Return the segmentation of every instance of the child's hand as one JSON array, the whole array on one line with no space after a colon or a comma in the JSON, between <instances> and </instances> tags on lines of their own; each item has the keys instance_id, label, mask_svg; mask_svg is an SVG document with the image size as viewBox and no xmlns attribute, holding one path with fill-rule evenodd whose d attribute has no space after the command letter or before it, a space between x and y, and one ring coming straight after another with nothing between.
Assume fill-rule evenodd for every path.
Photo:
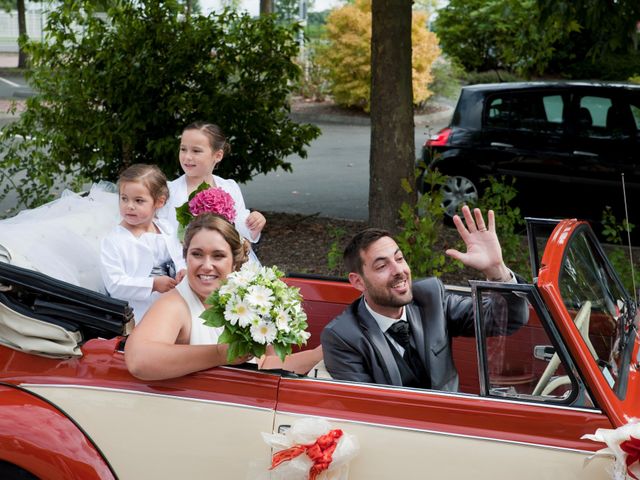
<instances>
[{"instance_id":1,"label":"child's hand","mask_svg":"<svg viewBox=\"0 0 640 480\"><path fill-rule=\"evenodd\" d=\"M251 232L254 239L261 232L264 227L266 223L266 219L263 214L257 211L252 211L247 218L246 223L247 226Z\"/></svg>"},{"instance_id":2,"label":"child's hand","mask_svg":"<svg viewBox=\"0 0 640 480\"><path fill-rule=\"evenodd\" d=\"M177 282L176 280L168 276L156 276L154 278L152 291L156 291L162 293L166 292L172 289L176 286Z\"/></svg>"},{"instance_id":3,"label":"child's hand","mask_svg":"<svg viewBox=\"0 0 640 480\"><path fill-rule=\"evenodd\" d=\"M184 277L186 274L186 269L182 269L178 271L175 278L176 284L181 282Z\"/></svg>"}]
</instances>

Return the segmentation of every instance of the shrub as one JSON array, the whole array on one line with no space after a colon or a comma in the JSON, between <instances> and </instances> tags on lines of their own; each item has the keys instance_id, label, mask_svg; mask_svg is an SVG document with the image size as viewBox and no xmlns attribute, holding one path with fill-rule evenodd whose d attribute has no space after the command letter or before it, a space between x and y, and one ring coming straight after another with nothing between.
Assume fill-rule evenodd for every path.
<instances>
[{"instance_id":1,"label":"shrub","mask_svg":"<svg viewBox=\"0 0 640 480\"><path fill-rule=\"evenodd\" d=\"M512 82L524 80L523 78L515 74L505 70L487 70L489 71L475 72L468 72L465 77L466 82L471 85L475 84L490 83Z\"/></svg>"},{"instance_id":2,"label":"shrub","mask_svg":"<svg viewBox=\"0 0 640 480\"><path fill-rule=\"evenodd\" d=\"M478 202L479 207L485 214L489 210L494 210L496 221L496 232L502 248L502 253L505 264L514 271L524 276L530 276L531 269L526 242L526 236L523 236L525 223L518 207L514 207L510 204L517 197L517 190L515 186L515 179L509 180L504 176L499 179L490 176L482 180L488 184Z\"/></svg>"},{"instance_id":3,"label":"shrub","mask_svg":"<svg viewBox=\"0 0 640 480\"><path fill-rule=\"evenodd\" d=\"M456 100L459 96L461 88L461 81L466 75L462 66L458 64L455 60L451 60L443 56L439 56L432 65L431 72L433 77L432 82L429 87L433 94Z\"/></svg>"},{"instance_id":4,"label":"shrub","mask_svg":"<svg viewBox=\"0 0 640 480\"><path fill-rule=\"evenodd\" d=\"M427 170L423 178L425 185L429 188L420 197L416 205L412 206L406 202L402 204L399 213L401 220L401 231L395 237L415 278L430 276L440 276L444 273L449 273L461 269L463 265L457 261L448 261L445 252L446 248L456 248L460 245L449 245L444 248L439 247L445 227L441 188L447 178L436 170ZM403 187L408 193L413 191L412 185L417 184L404 181Z\"/></svg>"},{"instance_id":5,"label":"shrub","mask_svg":"<svg viewBox=\"0 0 640 480\"><path fill-rule=\"evenodd\" d=\"M271 16L257 19L227 11L218 15L183 17L178 2L149 0L113 2L105 17L96 15L93 1L66 2L48 18L43 43L31 42L25 45L34 65L28 79L37 95L27 100L27 108L19 120L5 127L0 134L0 184L6 185L2 195L11 187L7 180L19 178L16 188L21 203L30 206L47 200L53 181L64 182L71 177L113 180L124 166L134 162L155 163L172 179L179 173L178 154L179 135L184 126L196 120L212 121L223 127L234 149L220 165L220 174L243 182L257 173L266 173L279 167L290 170L292 165L283 159L294 153L306 157L305 146L320 133L316 126L294 124L289 118L288 96L301 71L293 61L298 52L297 26L280 27Z\"/></svg>"},{"instance_id":6,"label":"shrub","mask_svg":"<svg viewBox=\"0 0 640 480\"><path fill-rule=\"evenodd\" d=\"M327 34L330 45L321 61L328 70L332 96L339 105L359 107L368 112L370 103L371 65L371 0L355 0L354 2L332 11L327 20ZM432 94L427 87L431 81L431 65L439 53L436 35L426 29L428 15L424 12L414 11L413 15L412 34L413 54L412 52L414 102L418 104L425 101Z\"/></svg>"},{"instance_id":7,"label":"shrub","mask_svg":"<svg viewBox=\"0 0 640 480\"><path fill-rule=\"evenodd\" d=\"M634 286L640 286L640 268L634 267L631 259L629 250L623 246L623 238L626 238L627 230L630 232L636 227L632 224L627 224L626 220L620 221L617 220L610 207L606 207L602 214L602 234L605 240L610 244L605 246L605 251L610 262L618 274L625 288L634 295Z\"/></svg>"}]
</instances>

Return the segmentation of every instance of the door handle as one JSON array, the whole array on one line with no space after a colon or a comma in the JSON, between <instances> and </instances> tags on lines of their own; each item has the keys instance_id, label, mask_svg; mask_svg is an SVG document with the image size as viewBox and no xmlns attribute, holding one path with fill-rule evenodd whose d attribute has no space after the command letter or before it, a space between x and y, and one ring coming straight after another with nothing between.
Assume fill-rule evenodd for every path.
<instances>
[{"instance_id":1,"label":"door handle","mask_svg":"<svg viewBox=\"0 0 640 480\"><path fill-rule=\"evenodd\" d=\"M505 143L497 142L492 142L489 144L493 147L506 148L513 148L513 146L514 145Z\"/></svg>"},{"instance_id":2,"label":"door handle","mask_svg":"<svg viewBox=\"0 0 640 480\"><path fill-rule=\"evenodd\" d=\"M574 150L573 153L575 155L584 156L593 158L594 157L598 157L598 154L597 154L590 152Z\"/></svg>"},{"instance_id":3,"label":"door handle","mask_svg":"<svg viewBox=\"0 0 640 480\"><path fill-rule=\"evenodd\" d=\"M279 425L277 431L278 434L283 434L291 428L291 425L283 424L284 425Z\"/></svg>"}]
</instances>

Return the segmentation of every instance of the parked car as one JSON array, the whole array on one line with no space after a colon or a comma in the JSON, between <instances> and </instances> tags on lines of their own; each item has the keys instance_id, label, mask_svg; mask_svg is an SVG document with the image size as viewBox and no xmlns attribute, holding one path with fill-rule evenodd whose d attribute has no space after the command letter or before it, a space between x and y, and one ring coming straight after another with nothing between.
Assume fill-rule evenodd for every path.
<instances>
[{"instance_id":1,"label":"parked car","mask_svg":"<svg viewBox=\"0 0 640 480\"><path fill-rule=\"evenodd\" d=\"M640 414L640 343L636 305L623 288L588 224L574 220L529 223L535 283L509 284L475 281L468 293L476 298L476 338L455 338L453 347L460 376L459 393L339 381L313 371L305 377L281 371L260 371L255 364L219 367L171 380L145 382L129 375L122 356L132 318L127 304L6 261L0 263L0 479L162 479L257 478L256 470L265 475L273 452L260 433L278 433L306 418L322 418L359 442L360 450L350 464L350 480L422 477L465 479L609 479L613 460L603 456L584 462L604 444L581 438L597 429L618 429ZM322 328L360 294L347 283L319 278L288 277L287 282L301 289L312 335L308 348L317 346ZM486 337L483 332L483 297L517 297L528 301L529 321L513 335ZM5 260L12 259L10 246L4 246ZM540 259L538 246L547 244Z\"/></svg>"},{"instance_id":2,"label":"parked car","mask_svg":"<svg viewBox=\"0 0 640 480\"><path fill-rule=\"evenodd\" d=\"M640 227L640 156L639 152L640 106L640 85L581 82L525 82L472 85L463 88L449 126L427 140L421 156L429 168L438 170L449 177L444 188L444 205L448 215L453 215L463 203L475 203L483 191L482 178L489 176L514 178L518 196L516 203L524 215L563 218L582 218L594 222L600 221L605 206L611 206L618 220L623 220L625 211L622 178L623 174L630 220Z\"/></svg>"}]
</instances>

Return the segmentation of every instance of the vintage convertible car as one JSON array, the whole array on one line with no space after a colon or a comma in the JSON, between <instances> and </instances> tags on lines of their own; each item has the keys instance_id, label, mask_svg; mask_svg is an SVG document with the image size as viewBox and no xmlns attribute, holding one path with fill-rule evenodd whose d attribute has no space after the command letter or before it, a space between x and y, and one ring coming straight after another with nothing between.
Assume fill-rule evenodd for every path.
<instances>
[{"instance_id":1,"label":"vintage convertible car","mask_svg":"<svg viewBox=\"0 0 640 480\"><path fill-rule=\"evenodd\" d=\"M338 381L315 369L305 377L281 371L260 371L253 364L215 368L173 380L146 382L130 376L122 357L131 318L127 305L94 291L64 282L14 263L8 247L0 269L0 478L82 479L269 478L267 468L274 452L260 434L281 432L305 418L321 418L359 442L359 451L349 465L349 479L434 478L519 479L610 479L614 458L603 456L584 461L604 444L581 438L600 429L617 429L640 416L639 342L635 301L626 293L587 223L576 221L528 221L534 278L532 284L499 284L482 281L472 282L468 292L476 301L476 337L454 339L455 361L460 374L460 392L455 393ZM348 283L327 279L289 276L287 282L301 289L312 335L308 348L318 345L321 328L358 296ZM529 322L512 335L488 337L483 330L482 299L487 296L524 298L529 306Z\"/></svg>"}]
</instances>

